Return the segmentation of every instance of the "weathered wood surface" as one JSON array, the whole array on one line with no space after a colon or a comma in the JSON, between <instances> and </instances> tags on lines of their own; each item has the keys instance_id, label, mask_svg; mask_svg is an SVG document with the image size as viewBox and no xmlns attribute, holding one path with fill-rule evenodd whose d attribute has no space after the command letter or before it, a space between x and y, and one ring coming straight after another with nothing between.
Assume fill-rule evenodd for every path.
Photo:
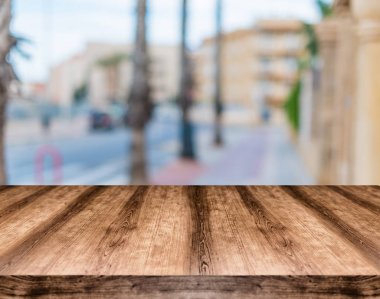
<instances>
[{"instance_id":1,"label":"weathered wood surface","mask_svg":"<svg viewBox=\"0 0 380 299\"><path fill-rule=\"evenodd\" d=\"M217 298L240 298L242 294L258 295L266 299L270 291L279 296L286 284L289 297L298 292L315 292L315 296L350 296L356 292L358 296L379 296L380 258L380 188L375 186L361 187L184 187L177 186L157 187L111 187L1 187L0 192L0 276L0 297L11 294L21 296L58 294L70 297L70 293L85 297L87 291L98 296L107 290L117 288L138 298L169 298L182 290L192 298ZM92 275L81 279L65 275ZM166 276L160 280L150 276ZM107 278L95 276L112 275Z\"/></svg>"},{"instance_id":2,"label":"weathered wood surface","mask_svg":"<svg viewBox=\"0 0 380 299\"><path fill-rule=\"evenodd\" d=\"M308 277L304 276L232 276L166 276L162 277L156 276L145 277L127 276L104 276L100 277L88 276L52 276L47 277L0 277L0 297L16 297L23 298L27 297L50 298L115 298L152 299L194 298L231 299L254 298L270 299L277 298L378 298L380 294L379 286L380 280L378 276L341 277L319 276Z\"/></svg>"},{"instance_id":3,"label":"weathered wood surface","mask_svg":"<svg viewBox=\"0 0 380 299\"><path fill-rule=\"evenodd\" d=\"M0 274L7 275L218 275L380 275L380 189L376 187L118 187L66 187L4 187L0 191Z\"/></svg>"}]
</instances>

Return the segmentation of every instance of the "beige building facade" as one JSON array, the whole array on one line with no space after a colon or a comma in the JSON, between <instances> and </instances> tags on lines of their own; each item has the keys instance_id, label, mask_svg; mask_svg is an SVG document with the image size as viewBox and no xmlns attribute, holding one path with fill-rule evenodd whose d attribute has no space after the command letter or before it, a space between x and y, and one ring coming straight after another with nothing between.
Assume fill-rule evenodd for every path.
<instances>
[{"instance_id":1,"label":"beige building facade","mask_svg":"<svg viewBox=\"0 0 380 299\"><path fill-rule=\"evenodd\" d=\"M253 27L224 34L223 38L222 61L222 92L224 104L237 105L254 110L258 116L264 106L276 106L283 105L296 78L298 66L297 62L305 47L301 22L288 20L261 20ZM214 78L215 66L214 60L215 40L212 38L205 40L195 56L197 89L196 96L199 102L212 102L215 89Z\"/></svg>"},{"instance_id":2,"label":"beige building facade","mask_svg":"<svg viewBox=\"0 0 380 299\"><path fill-rule=\"evenodd\" d=\"M252 98L253 86L255 82L254 63L255 39L255 32L252 28L233 32L223 35L222 58L222 99L224 103L250 106ZM197 91L196 96L199 101L203 101L212 102L215 91L215 48L215 40L211 38L204 41L195 58L196 82Z\"/></svg>"},{"instance_id":3,"label":"beige building facade","mask_svg":"<svg viewBox=\"0 0 380 299\"><path fill-rule=\"evenodd\" d=\"M73 105L75 99L74 95L77 90L85 87L87 90L89 103L94 107L101 108L107 107L112 101L121 101L125 102L129 93L132 74L132 57L133 47L128 45L118 45L103 43L89 43L83 52L52 68L48 85L48 97L51 102L63 107L69 107ZM177 95L179 72L179 60L178 48L174 46L163 46L155 45L150 48L151 54L151 84L153 95L155 102L162 102L174 99Z\"/></svg>"},{"instance_id":4,"label":"beige building facade","mask_svg":"<svg viewBox=\"0 0 380 299\"><path fill-rule=\"evenodd\" d=\"M270 106L283 106L288 96L290 91L294 84L298 74L298 62L304 52L305 46L305 40L302 32L303 24L298 21L280 21L262 21L258 23L256 27L257 33L256 53L257 59L256 76L258 83L258 88L259 96Z\"/></svg>"}]
</instances>

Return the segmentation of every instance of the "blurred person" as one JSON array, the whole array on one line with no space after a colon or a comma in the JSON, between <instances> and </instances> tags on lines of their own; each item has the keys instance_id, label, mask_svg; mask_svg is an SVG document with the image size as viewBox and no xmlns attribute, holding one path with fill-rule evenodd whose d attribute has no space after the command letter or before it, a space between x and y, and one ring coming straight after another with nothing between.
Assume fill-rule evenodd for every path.
<instances>
[{"instance_id":1,"label":"blurred person","mask_svg":"<svg viewBox=\"0 0 380 299\"><path fill-rule=\"evenodd\" d=\"M268 106L264 106L262 109L261 115L262 121L263 119L264 124L269 124L271 119L271 111L269 107Z\"/></svg>"},{"instance_id":2,"label":"blurred person","mask_svg":"<svg viewBox=\"0 0 380 299\"><path fill-rule=\"evenodd\" d=\"M46 112L42 114L41 119L41 123L43 130L45 134L45 135L49 135L51 128L52 118L50 114Z\"/></svg>"}]
</instances>

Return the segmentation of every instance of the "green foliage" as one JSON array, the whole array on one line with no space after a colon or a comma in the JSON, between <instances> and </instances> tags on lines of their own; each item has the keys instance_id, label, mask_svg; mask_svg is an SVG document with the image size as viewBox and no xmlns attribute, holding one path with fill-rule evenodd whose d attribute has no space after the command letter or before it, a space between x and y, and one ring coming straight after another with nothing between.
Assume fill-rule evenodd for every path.
<instances>
[{"instance_id":1,"label":"green foliage","mask_svg":"<svg viewBox=\"0 0 380 299\"><path fill-rule=\"evenodd\" d=\"M123 61L125 61L129 59L129 55L122 53L118 53L113 55L99 60L98 63L101 67L106 68L116 67L120 65Z\"/></svg>"},{"instance_id":2,"label":"green foliage","mask_svg":"<svg viewBox=\"0 0 380 299\"><path fill-rule=\"evenodd\" d=\"M317 36L315 32L315 28L313 24L309 24L305 23L304 26L304 32L306 35L308 39L307 45L307 49L312 59L318 56L319 48ZM324 2L326 1L324 0L316 0L316 4L323 19L327 18L333 15L333 7L331 3Z\"/></svg>"},{"instance_id":3,"label":"green foliage","mask_svg":"<svg viewBox=\"0 0 380 299\"><path fill-rule=\"evenodd\" d=\"M306 48L308 53L311 60L317 57L319 52L319 46L317 36L315 30L314 24L305 23L303 27L303 31L305 35L307 38ZM323 0L317 0L316 3L317 6L323 19L327 18L333 14L333 9L332 4L328 3Z\"/></svg>"},{"instance_id":4,"label":"green foliage","mask_svg":"<svg viewBox=\"0 0 380 299\"><path fill-rule=\"evenodd\" d=\"M323 0L317 0L317 2L316 3L322 17L322 18L326 18L332 15L333 13L333 11L332 4L328 3Z\"/></svg>"},{"instance_id":5,"label":"green foliage","mask_svg":"<svg viewBox=\"0 0 380 299\"><path fill-rule=\"evenodd\" d=\"M88 95L88 86L85 82L84 84L78 87L74 92L73 99L74 97L74 102L77 104L79 104L83 102L87 99Z\"/></svg>"},{"instance_id":6,"label":"green foliage","mask_svg":"<svg viewBox=\"0 0 380 299\"><path fill-rule=\"evenodd\" d=\"M301 79L299 79L294 85L284 106L288 119L292 127L298 132L300 128L300 107L302 87L302 83ZM319 53L319 46L317 37L314 25L305 23L303 30L307 38L306 48L308 55L307 55L299 61L299 71L302 76L303 71L309 69L313 67L313 61L318 57ZM324 0L316 0L316 4L318 8L323 19L330 17L333 13L333 8L331 3L329 3Z\"/></svg>"},{"instance_id":7,"label":"green foliage","mask_svg":"<svg viewBox=\"0 0 380 299\"><path fill-rule=\"evenodd\" d=\"M305 23L303 29L304 32L307 38L306 48L309 55L313 58L317 57L319 52L319 46L317 37L315 31L314 25Z\"/></svg>"},{"instance_id":8,"label":"green foliage","mask_svg":"<svg viewBox=\"0 0 380 299\"><path fill-rule=\"evenodd\" d=\"M292 89L289 96L287 101L284 107L289 121L292 127L298 132L300 128L300 101L302 89L302 83L300 78L295 84Z\"/></svg>"}]
</instances>

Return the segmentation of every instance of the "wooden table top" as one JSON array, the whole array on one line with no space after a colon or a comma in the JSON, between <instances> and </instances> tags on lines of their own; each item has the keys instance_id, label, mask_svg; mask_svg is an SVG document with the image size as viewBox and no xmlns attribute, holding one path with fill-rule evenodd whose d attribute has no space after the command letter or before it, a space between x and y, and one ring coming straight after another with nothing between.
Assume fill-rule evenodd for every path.
<instances>
[{"instance_id":1,"label":"wooden table top","mask_svg":"<svg viewBox=\"0 0 380 299\"><path fill-rule=\"evenodd\" d=\"M23 284L9 275L25 276L106 275L135 276L168 276L159 282L152 279L168 292L169 283L178 280L178 275L183 276L182 284L177 281L174 290L186 282L196 290L207 280L193 281L194 277L206 275L214 287L221 283L225 288L226 276L235 276L228 286L244 286L242 290L252 292L252 286L271 285L274 290L281 290L282 276L316 276L340 276L340 283L352 290L352 285L344 281L343 276L366 276L359 279L359 283L364 289L368 288L380 296L380 186L360 187L203 187L187 186L149 187L145 186L113 187L62 186L58 187L1 187L0 193L0 275L7 276L0 281L0 293ZM271 276L269 282L243 283L247 276ZM121 284L117 277L111 282L107 280L108 291ZM133 289L139 284L129 276L127 286ZM326 292L335 289L336 280L326 284ZM306 290L305 285L298 281L290 280L299 289ZM311 278L305 278L306 283L316 286ZM28 281L24 284L35 290ZM57 285L62 286L58 276Z\"/></svg>"},{"instance_id":2,"label":"wooden table top","mask_svg":"<svg viewBox=\"0 0 380 299\"><path fill-rule=\"evenodd\" d=\"M66 187L6 187L0 191L0 274L9 275L245 275L380 275L380 187L374 187L83 187Z\"/></svg>"}]
</instances>

